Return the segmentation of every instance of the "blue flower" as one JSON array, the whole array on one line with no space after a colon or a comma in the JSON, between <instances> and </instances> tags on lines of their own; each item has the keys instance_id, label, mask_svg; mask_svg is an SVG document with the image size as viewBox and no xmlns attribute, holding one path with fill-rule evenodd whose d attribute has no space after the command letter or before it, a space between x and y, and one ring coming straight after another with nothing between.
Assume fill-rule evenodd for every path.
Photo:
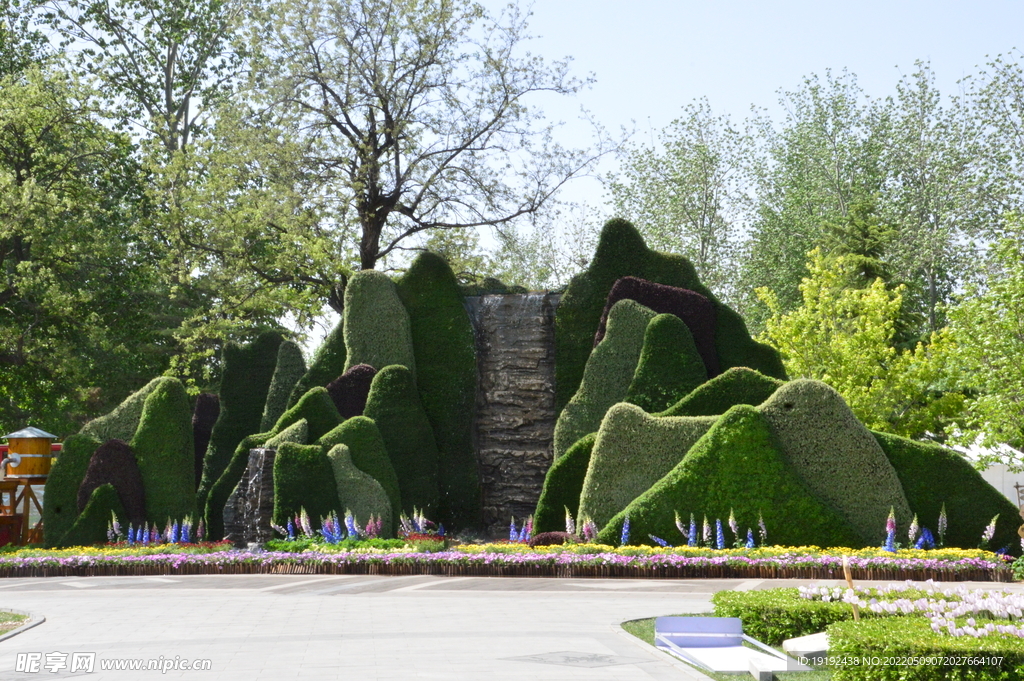
<instances>
[{"instance_id":1,"label":"blue flower","mask_svg":"<svg viewBox=\"0 0 1024 681\"><path fill-rule=\"evenodd\" d=\"M698 542L697 537L697 527L695 521L695 517L693 513L691 513L688 540L687 545L693 547L697 546Z\"/></svg>"},{"instance_id":2,"label":"blue flower","mask_svg":"<svg viewBox=\"0 0 1024 681\"><path fill-rule=\"evenodd\" d=\"M935 543L934 538L931 532L928 528L922 528L919 536L914 546L915 549L931 549L935 547Z\"/></svg>"},{"instance_id":3,"label":"blue flower","mask_svg":"<svg viewBox=\"0 0 1024 681\"><path fill-rule=\"evenodd\" d=\"M658 537L653 535L649 535L650 539L660 546L665 547L671 547L671 545L666 541Z\"/></svg>"},{"instance_id":4,"label":"blue flower","mask_svg":"<svg viewBox=\"0 0 1024 681\"><path fill-rule=\"evenodd\" d=\"M745 547L749 549L755 548L754 538L753 534L752 529L748 528L747 537Z\"/></svg>"},{"instance_id":5,"label":"blue flower","mask_svg":"<svg viewBox=\"0 0 1024 681\"><path fill-rule=\"evenodd\" d=\"M725 541L722 523L720 519L716 519L716 548L721 550L725 548Z\"/></svg>"},{"instance_id":6,"label":"blue flower","mask_svg":"<svg viewBox=\"0 0 1024 681\"><path fill-rule=\"evenodd\" d=\"M625 546L629 544L630 534L630 522L628 514L624 520L620 538L620 545Z\"/></svg>"}]
</instances>

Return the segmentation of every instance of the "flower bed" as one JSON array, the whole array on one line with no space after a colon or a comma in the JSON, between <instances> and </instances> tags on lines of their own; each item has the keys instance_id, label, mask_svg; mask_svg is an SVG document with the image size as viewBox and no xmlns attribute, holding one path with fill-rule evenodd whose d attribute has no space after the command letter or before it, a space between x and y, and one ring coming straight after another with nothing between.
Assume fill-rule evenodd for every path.
<instances>
[{"instance_id":1,"label":"flower bed","mask_svg":"<svg viewBox=\"0 0 1024 681\"><path fill-rule=\"evenodd\" d=\"M195 574L339 574L489 576L588 578L755 578L837 579L842 575L842 553L805 547L794 549L775 547L751 550L659 549L647 547L606 547L591 545L533 548L510 545L461 546L451 550L430 553L388 549L357 549L349 551L259 552L217 550L206 553L134 551L115 548L84 549L47 552L37 550L0 555L0 577L89 576ZM1013 575L1004 561L994 554L978 551L901 551L896 554L870 551L847 551L855 580L1011 581Z\"/></svg>"}]
</instances>

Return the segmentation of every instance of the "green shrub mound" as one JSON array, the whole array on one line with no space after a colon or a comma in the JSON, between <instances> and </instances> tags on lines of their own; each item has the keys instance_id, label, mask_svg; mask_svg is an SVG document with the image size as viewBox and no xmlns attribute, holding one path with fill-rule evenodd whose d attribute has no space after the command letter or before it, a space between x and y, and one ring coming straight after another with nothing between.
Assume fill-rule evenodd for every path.
<instances>
[{"instance_id":1,"label":"green shrub mound","mask_svg":"<svg viewBox=\"0 0 1024 681\"><path fill-rule=\"evenodd\" d=\"M387 452L379 429L374 421L364 416L358 416L349 419L325 435L316 442L328 452L336 445L342 444L347 447L354 465L377 481L386 493L392 508L391 519L395 524L402 509L401 493L398 478ZM385 524L385 528L395 529L394 525Z\"/></svg>"},{"instance_id":2,"label":"green shrub mound","mask_svg":"<svg viewBox=\"0 0 1024 681\"><path fill-rule=\"evenodd\" d=\"M134 454L129 445L122 440L116 439L105 442L96 449L92 456L87 470L78 490L78 511L83 511L87 505L94 490L104 484L113 484L126 514L122 519L134 526L142 526L146 521L146 510L144 486L141 473Z\"/></svg>"},{"instance_id":3,"label":"green shrub mound","mask_svg":"<svg viewBox=\"0 0 1024 681\"><path fill-rule=\"evenodd\" d=\"M648 413L661 412L672 406L708 380L707 371L688 327L679 317L669 314L659 314L649 323L645 333L641 354L624 401L637 405Z\"/></svg>"},{"instance_id":4,"label":"green shrub mound","mask_svg":"<svg viewBox=\"0 0 1024 681\"><path fill-rule=\"evenodd\" d=\"M625 299L616 303L610 312L606 335L594 349L586 364L586 369L578 390L558 416L554 433L554 460L559 459L573 444L586 435L597 431L605 414L611 406L625 399L641 356L647 326L655 316L653 312L631 300Z\"/></svg>"},{"instance_id":5,"label":"green shrub mound","mask_svg":"<svg viewBox=\"0 0 1024 681\"><path fill-rule=\"evenodd\" d=\"M752 369L744 367L734 367L701 385L657 416L711 416L724 414L730 407L740 404L758 406L768 399L785 382L764 375Z\"/></svg>"},{"instance_id":6,"label":"green shrub mound","mask_svg":"<svg viewBox=\"0 0 1024 681\"><path fill-rule=\"evenodd\" d=\"M416 376L416 368L409 315L399 297L396 285L388 276L375 270L362 270L353 275L345 291L344 336L347 356L344 370L359 364L366 364L378 368L394 365L401 365L406 367Z\"/></svg>"},{"instance_id":7,"label":"green shrub mound","mask_svg":"<svg viewBox=\"0 0 1024 681\"><path fill-rule=\"evenodd\" d=\"M44 488L44 500L42 514L44 533L44 545L48 548L56 547L74 524L79 514L77 503L78 490L84 478L93 454L102 442L94 437L81 433L66 438L60 453L54 460Z\"/></svg>"},{"instance_id":8,"label":"green shrub mound","mask_svg":"<svg viewBox=\"0 0 1024 681\"><path fill-rule=\"evenodd\" d=\"M836 510L857 531L864 545L880 545L885 539L886 520L892 507L895 511L897 524L901 529L909 527L912 515L897 474L871 432L861 424L840 395L823 382L801 379L786 383L758 408L768 422L789 463L811 491L823 502Z\"/></svg>"},{"instance_id":9,"label":"green shrub mound","mask_svg":"<svg viewBox=\"0 0 1024 681\"><path fill-rule=\"evenodd\" d=\"M204 460L202 477L197 494L198 508L204 508L209 491L228 465L237 446L248 435L259 432L267 396L276 366L279 347L284 339L277 332L265 332L244 348L230 343L223 350L223 370L220 387L220 412L211 434L210 441Z\"/></svg>"},{"instance_id":10,"label":"green shrub mound","mask_svg":"<svg viewBox=\"0 0 1024 681\"><path fill-rule=\"evenodd\" d=\"M346 369L347 354L344 336L344 317L342 317L334 328L326 337L315 353L311 364L292 390L288 402L288 408L293 406L311 389L315 387L323 387L342 374Z\"/></svg>"},{"instance_id":11,"label":"green shrub mound","mask_svg":"<svg viewBox=\"0 0 1024 681\"><path fill-rule=\"evenodd\" d=\"M220 407L218 395L210 393L202 393L197 396L193 410L192 418L193 440L195 456L194 470L195 480L197 488L201 482L205 455L208 447L213 428L219 415Z\"/></svg>"},{"instance_id":12,"label":"green shrub mound","mask_svg":"<svg viewBox=\"0 0 1024 681\"><path fill-rule=\"evenodd\" d=\"M383 367L373 379L364 415L376 423L398 479L402 503L401 509L411 515L414 508L423 510L429 518L437 508L439 493L437 474L437 450L432 428L421 404L412 373L408 368L398 365Z\"/></svg>"},{"instance_id":13,"label":"green shrub mound","mask_svg":"<svg viewBox=\"0 0 1024 681\"><path fill-rule=\"evenodd\" d=\"M914 441L890 434L874 432L874 436L897 473L911 510L917 514L922 527L928 527L937 538L937 520L944 504L947 512L948 525L945 537L945 545L963 548L975 548L979 545L982 532L994 516L999 515L995 534L989 546L994 550L1006 547L1014 554L1018 555L1020 543L1016 530L1021 522L1017 507L991 485L960 454L935 444Z\"/></svg>"},{"instance_id":14,"label":"green shrub mound","mask_svg":"<svg viewBox=\"0 0 1024 681\"><path fill-rule=\"evenodd\" d=\"M385 537L394 536L390 530L393 526L392 507L387 494L378 481L358 468L353 462L347 446L340 443L331 448L327 455L333 470L340 508L351 511L358 525L364 528L371 516L380 516Z\"/></svg>"},{"instance_id":15,"label":"green shrub mound","mask_svg":"<svg viewBox=\"0 0 1024 681\"><path fill-rule=\"evenodd\" d=\"M285 442L304 444L308 441L308 423L304 418L278 431L251 435L247 437L238 445L229 464L209 493L204 511L204 518L208 537L212 540L221 540L224 536L224 509L231 495L244 476L248 463L250 450L257 448L275 448Z\"/></svg>"},{"instance_id":16,"label":"green shrub mound","mask_svg":"<svg viewBox=\"0 0 1024 681\"><path fill-rule=\"evenodd\" d=\"M306 373L305 361L300 347L294 341L283 341L279 347L275 369L270 383L259 430L263 432L269 431L289 406L290 395L297 384Z\"/></svg>"},{"instance_id":17,"label":"green shrub mound","mask_svg":"<svg viewBox=\"0 0 1024 681\"><path fill-rule=\"evenodd\" d=\"M308 425L308 441L315 441L339 425L342 421L333 402L325 387L317 387L311 389L301 398L297 404L286 411L279 419L270 432L276 434L296 422L305 419Z\"/></svg>"},{"instance_id":18,"label":"green shrub mound","mask_svg":"<svg viewBox=\"0 0 1024 681\"><path fill-rule=\"evenodd\" d=\"M194 455L192 433L192 414L186 390L180 381L173 379L163 383L146 398L138 429L131 442L131 448L135 453L144 486L147 519L162 528L167 521L182 521L186 516L196 517L196 497L194 473Z\"/></svg>"},{"instance_id":19,"label":"green shrub mound","mask_svg":"<svg viewBox=\"0 0 1024 681\"><path fill-rule=\"evenodd\" d=\"M836 623L828 628L829 656L849 659L879 661L870 665L835 665L830 667L833 681L859 681L863 679L874 681L1001 681L1020 680L1024 674L1024 640L1011 636L955 637L933 631L926 617L879 617L858 622L848 621Z\"/></svg>"},{"instance_id":20,"label":"green shrub mound","mask_svg":"<svg viewBox=\"0 0 1024 681\"><path fill-rule=\"evenodd\" d=\"M785 640L824 631L829 624L852 619L852 610L849 604L839 601L812 600L801 598L797 588L779 588L753 591L722 591L715 593L711 599L716 617L733 617L742 620L744 633L769 645L779 647ZM866 610L860 613L865 618L871 617L872 613Z\"/></svg>"},{"instance_id":21,"label":"green shrub mound","mask_svg":"<svg viewBox=\"0 0 1024 681\"><path fill-rule=\"evenodd\" d=\"M751 338L741 317L721 302L700 282L692 265L682 256L658 253L648 249L638 231L625 219L612 219L604 225L594 257L586 271L572 278L560 302L556 316L556 409L562 409L576 392L581 382L608 293L619 278L632 275L653 282L690 290L705 296L715 304L717 317L715 343L721 371L737 366L746 366L780 379L787 378L780 357L774 349L756 342Z\"/></svg>"},{"instance_id":22,"label":"green shrub mound","mask_svg":"<svg viewBox=\"0 0 1024 681\"><path fill-rule=\"evenodd\" d=\"M139 390L127 397L121 404L108 414L94 419L83 426L80 433L94 438L104 442L112 439L131 440L137 430L146 398L160 386L167 382L176 379L165 377L159 377L152 380Z\"/></svg>"},{"instance_id":23,"label":"green shrub mound","mask_svg":"<svg viewBox=\"0 0 1024 681\"><path fill-rule=\"evenodd\" d=\"M475 526L480 522L481 498L479 471L473 443L473 427L477 382L474 330L464 305L457 281L446 261L437 254L426 252L418 256L397 285L398 294L409 314L416 367L416 381L423 407L432 425L438 450L438 477L440 492L438 519L453 529Z\"/></svg>"},{"instance_id":24,"label":"green shrub mound","mask_svg":"<svg viewBox=\"0 0 1024 681\"><path fill-rule=\"evenodd\" d=\"M579 505L581 492L597 434L593 432L583 437L548 469L534 516L534 534L564 530L566 508L575 516Z\"/></svg>"},{"instance_id":25,"label":"green shrub mound","mask_svg":"<svg viewBox=\"0 0 1024 681\"><path fill-rule=\"evenodd\" d=\"M294 443L282 443L277 450L274 466L274 523L283 527L303 509L307 511L313 530L321 528L321 519L336 513L344 516L339 504L338 491L330 461L320 445L302 445Z\"/></svg>"},{"instance_id":26,"label":"green shrub mound","mask_svg":"<svg viewBox=\"0 0 1024 681\"><path fill-rule=\"evenodd\" d=\"M635 405L620 403L610 408L599 430L581 491L578 517L592 519L599 528L674 469L692 447L715 423L717 417L691 417L659 418L651 416Z\"/></svg>"},{"instance_id":27,"label":"green shrub mound","mask_svg":"<svg viewBox=\"0 0 1024 681\"><path fill-rule=\"evenodd\" d=\"M787 458L777 445L768 421L753 407L738 404L718 419L675 468L613 518L599 533L598 542L618 544L625 517L630 517L632 543L650 543L649 534L677 544L685 542L674 524L676 511L687 525L691 512L699 521L705 514L713 524L717 517L725 523L732 510L744 537L747 528L757 528L758 518L762 513L772 544L798 546L806 545L858 547L864 545L856 531L836 512L815 497L788 463ZM727 534L727 543L734 539Z\"/></svg>"},{"instance_id":28,"label":"green shrub mound","mask_svg":"<svg viewBox=\"0 0 1024 681\"><path fill-rule=\"evenodd\" d=\"M72 526L58 543L57 547L88 546L107 542L107 528L115 514L121 523L127 525L125 512L114 486L108 483L96 488L93 492L86 506Z\"/></svg>"}]
</instances>

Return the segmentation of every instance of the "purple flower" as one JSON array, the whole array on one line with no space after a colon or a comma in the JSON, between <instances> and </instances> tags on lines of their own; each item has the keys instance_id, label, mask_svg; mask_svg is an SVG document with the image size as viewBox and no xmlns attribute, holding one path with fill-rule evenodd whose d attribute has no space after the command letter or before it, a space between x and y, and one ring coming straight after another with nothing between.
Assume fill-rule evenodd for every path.
<instances>
[{"instance_id":1,"label":"purple flower","mask_svg":"<svg viewBox=\"0 0 1024 681\"><path fill-rule=\"evenodd\" d=\"M982 535L980 548L985 549L987 548L989 543L993 537L995 533L997 520L1000 514L996 514L984 530Z\"/></svg>"},{"instance_id":2,"label":"purple flower","mask_svg":"<svg viewBox=\"0 0 1024 681\"><path fill-rule=\"evenodd\" d=\"M762 515L759 510L759 518L758 522L760 543L762 547L767 545L767 532L765 523Z\"/></svg>"},{"instance_id":3,"label":"purple flower","mask_svg":"<svg viewBox=\"0 0 1024 681\"><path fill-rule=\"evenodd\" d=\"M566 505L565 510L566 513L565 518L565 530L567 534L572 535L576 535L576 529L574 520L572 515L570 511Z\"/></svg>"},{"instance_id":4,"label":"purple flower","mask_svg":"<svg viewBox=\"0 0 1024 681\"><path fill-rule=\"evenodd\" d=\"M940 547L944 546L944 540L947 529L948 520L947 519L945 504L943 503L937 525L937 531L939 536L939 540L938 544Z\"/></svg>"}]
</instances>

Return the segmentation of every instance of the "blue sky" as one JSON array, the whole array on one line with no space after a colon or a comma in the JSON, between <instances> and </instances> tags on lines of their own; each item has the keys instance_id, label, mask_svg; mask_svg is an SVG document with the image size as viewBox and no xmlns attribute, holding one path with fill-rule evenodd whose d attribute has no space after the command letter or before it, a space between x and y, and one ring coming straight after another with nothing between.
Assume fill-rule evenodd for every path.
<instances>
[{"instance_id":1,"label":"blue sky","mask_svg":"<svg viewBox=\"0 0 1024 681\"><path fill-rule=\"evenodd\" d=\"M928 60L944 93L957 93L957 80L978 70L989 58L1024 46L1024 1L846 2L706 2L653 0L547 0L534 3L529 50L550 59L572 56L574 73L581 76L594 72L596 83L573 100L548 98L534 100L552 119L566 121L560 137L570 144L586 144L590 128L578 120L579 106L585 106L602 125L611 130L635 125L638 139L645 140L676 118L683 105L705 96L716 113L728 113L737 123L747 116L753 104L779 118L778 89L796 90L804 76L846 69L855 74L864 92L875 98L892 94L901 75L913 73L915 60ZM569 198L600 202L603 191L596 182L581 181L569 190ZM506 3L486 0L484 4L494 12ZM604 171L614 170L614 163L605 163Z\"/></svg>"}]
</instances>

